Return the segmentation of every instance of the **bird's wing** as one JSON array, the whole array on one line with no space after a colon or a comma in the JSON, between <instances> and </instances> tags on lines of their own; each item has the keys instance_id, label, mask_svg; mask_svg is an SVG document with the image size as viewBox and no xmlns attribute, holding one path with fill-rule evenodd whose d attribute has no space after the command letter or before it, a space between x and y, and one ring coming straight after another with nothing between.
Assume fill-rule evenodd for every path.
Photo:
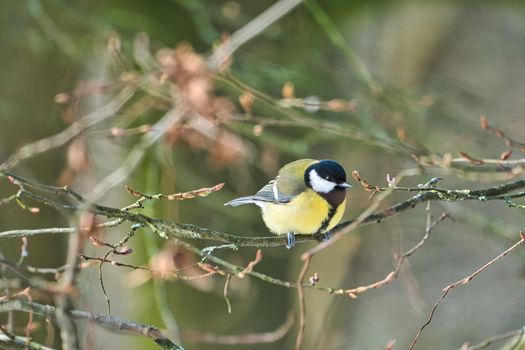
<instances>
[{"instance_id":1,"label":"bird's wing","mask_svg":"<svg viewBox=\"0 0 525 350\"><path fill-rule=\"evenodd\" d=\"M277 177L271 181L258 191L255 195L238 198L224 204L234 206L251 203L257 204L257 202L268 202L278 204L282 204L290 202L294 197L303 192L306 188L306 186L303 179L305 170L308 166L317 161L313 159L302 159L288 164L281 168Z\"/></svg>"},{"instance_id":2,"label":"bird's wing","mask_svg":"<svg viewBox=\"0 0 525 350\"><path fill-rule=\"evenodd\" d=\"M272 180L266 185L257 192L254 197L260 198L261 200L274 203L287 203L293 198L292 194L285 193L280 190L278 186L279 176L278 176L273 180Z\"/></svg>"},{"instance_id":3,"label":"bird's wing","mask_svg":"<svg viewBox=\"0 0 525 350\"><path fill-rule=\"evenodd\" d=\"M272 180L266 185L262 188L254 195L237 198L226 203L224 205L235 206L246 204L257 204L263 202L273 203L278 204L282 204L287 203L294 197L283 193L279 191L277 187L277 183L278 177L276 179Z\"/></svg>"},{"instance_id":4,"label":"bird's wing","mask_svg":"<svg viewBox=\"0 0 525 350\"><path fill-rule=\"evenodd\" d=\"M289 163L281 168L277 177L266 185L256 193L256 197L264 198L265 201L269 201L275 203L287 203L293 199L293 198L307 189L304 180L304 173L308 166L317 161L313 159L302 159Z\"/></svg>"}]
</instances>

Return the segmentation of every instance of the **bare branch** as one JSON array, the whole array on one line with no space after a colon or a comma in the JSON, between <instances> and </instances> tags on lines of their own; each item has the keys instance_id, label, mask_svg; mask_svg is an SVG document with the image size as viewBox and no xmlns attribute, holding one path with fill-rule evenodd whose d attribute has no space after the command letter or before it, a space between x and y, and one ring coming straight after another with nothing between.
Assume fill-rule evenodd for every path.
<instances>
[{"instance_id":1,"label":"bare branch","mask_svg":"<svg viewBox=\"0 0 525 350\"><path fill-rule=\"evenodd\" d=\"M140 143L134 147L122 163L122 165L101 181L97 185L89 194L87 198L87 204L97 201L108 191L122 182L129 176L132 171L138 164L147 149L160 139L163 135L175 125L181 121L183 116L188 112L189 108L187 101L180 96L176 106L170 110L152 127L152 131L145 135Z\"/></svg>"},{"instance_id":2,"label":"bare branch","mask_svg":"<svg viewBox=\"0 0 525 350\"><path fill-rule=\"evenodd\" d=\"M83 117L61 132L55 135L33 142L22 147L17 151L8 159L2 164L0 164L0 170L7 170L15 166L21 161L45 152L49 150L63 145L77 136L86 129L91 127L112 116L136 93L136 87L126 85L116 97L107 104Z\"/></svg>"},{"instance_id":3,"label":"bare branch","mask_svg":"<svg viewBox=\"0 0 525 350\"><path fill-rule=\"evenodd\" d=\"M238 30L225 42L215 50L213 54L208 59L208 66L213 70L218 70L230 59L232 54L241 46L259 34L272 24L277 21L302 2L304 0L279 0L254 19Z\"/></svg>"},{"instance_id":4,"label":"bare branch","mask_svg":"<svg viewBox=\"0 0 525 350\"><path fill-rule=\"evenodd\" d=\"M175 350L183 350L182 347L174 343L168 338L157 328L151 325L144 324L110 315L104 315L78 310L69 310L69 316L76 320L84 320L113 332L129 334L148 337L164 349ZM18 300L0 301L0 312L10 311L17 311L32 312L41 316L56 319L58 311L56 307L42 304L25 302Z\"/></svg>"},{"instance_id":5,"label":"bare branch","mask_svg":"<svg viewBox=\"0 0 525 350\"><path fill-rule=\"evenodd\" d=\"M525 178L478 190L469 189L452 190L437 188L426 188L410 187L401 189L407 191L419 192L414 196L389 208L373 213L371 212L380 204L376 201L373 208L362 213L358 218L341 223L332 230L332 239L322 243L315 248L316 251L332 244L344 232L348 232L349 228L380 222L413 208L419 203L430 201L441 201L452 202L468 200L484 201L491 200L499 200L504 201L508 198L525 197L525 192L520 192L514 195L510 194L514 191L525 188ZM176 223L158 218L154 218L125 210L94 204L88 209L92 213L116 220L103 224L107 226L116 225L124 221L140 224L146 227L154 227L155 231L164 238L208 240L222 242L240 247L266 247L285 246L287 242L286 236L250 237L233 235L189 224ZM84 203L85 199L77 193L66 187L56 187L39 184L15 175L0 171L0 176L11 176L24 185L45 192L69 197L78 203ZM79 205L64 204L63 201L46 194L39 195L25 188L21 195L51 206L73 210L81 210ZM57 229L22 230L11 230L0 233L0 239L19 237L30 234L34 235L48 233L71 233L72 228L59 228ZM317 240L313 235L296 235L296 242L303 242ZM386 187L384 194L395 189Z\"/></svg>"},{"instance_id":6,"label":"bare branch","mask_svg":"<svg viewBox=\"0 0 525 350\"><path fill-rule=\"evenodd\" d=\"M494 135L498 138L503 139L507 147L511 149L515 147L519 148L523 152L525 152L525 143L516 140L511 138L504 132L500 129L489 125L487 118L484 116L480 116L480 125L482 129L486 130Z\"/></svg>"},{"instance_id":7,"label":"bare branch","mask_svg":"<svg viewBox=\"0 0 525 350\"><path fill-rule=\"evenodd\" d=\"M203 333L192 331L183 331L182 334L184 340L190 342L230 345L239 345L258 344L271 343L275 342L283 338L290 330L294 323L294 314L290 312L284 323L274 330L269 332L237 335L223 335L211 333Z\"/></svg>"},{"instance_id":8,"label":"bare branch","mask_svg":"<svg viewBox=\"0 0 525 350\"><path fill-rule=\"evenodd\" d=\"M514 330L501 334L490 337L477 344L471 346L465 343L460 350L477 350L485 348L497 342L504 340L510 339L516 337L516 344L509 350L514 350L520 343L525 333L525 325L524 327Z\"/></svg>"},{"instance_id":9,"label":"bare branch","mask_svg":"<svg viewBox=\"0 0 525 350\"><path fill-rule=\"evenodd\" d=\"M429 316L427 320L420 328L417 332L408 350L412 350L425 327L429 325L437 308L442 302L445 298L454 288L458 286L467 284L473 279L496 262L507 255L512 251L521 245L525 243L525 233L520 231L520 240L509 248L482 266L477 270L468 276L453 283L447 286L443 289L443 293L434 305Z\"/></svg>"},{"instance_id":10,"label":"bare branch","mask_svg":"<svg viewBox=\"0 0 525 350\"><path fill-rule=\"evenodd\" d=\"M128 186L125 186L126 190L133 196L139 198L134 206L140 207L142 202L146 200L150 200L154 199L163 200L163 199L171 201L172 200L183 200L192 199L198 197L206 197L212 193L220 190L224 187L224 183L220 183L212 187L207 187L189 191L179 193L169 194L163 194L161 193L153 195L144 194L144 193L134 190Z\"/></svg>"},{"instance_id":11,"label":"bare branch","mask_svg":"<svg viewBox=\"0 0 525 350\"><path fill-rule=\"evenodd\" d=\"M53 350L52 348L33 342L30 338L13 335L12 337L6 334L0 334L0 343L0 347L4 347L1 344L4 344L10 348L8 349L41 350Z\"/></svg>"}]
</instances>

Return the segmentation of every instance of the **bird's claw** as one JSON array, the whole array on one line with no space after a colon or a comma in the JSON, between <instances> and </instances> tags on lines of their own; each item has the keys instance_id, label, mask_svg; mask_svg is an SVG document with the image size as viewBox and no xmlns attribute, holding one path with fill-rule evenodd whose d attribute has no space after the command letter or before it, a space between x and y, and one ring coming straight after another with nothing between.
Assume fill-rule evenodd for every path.
<instances>
[{"instance_id":1,"label":"bird's claw","mask_svg":"<svg viewBox=\"0 0 525 350\"><path fill-rule=\"evenodd\" d=\"M331 239L332 235L332 232L330 231L326 232L325 232L322 239L322 242L329 241L327 240Z\"/></svg>"},{"instance_id":2,"label":"bird's claw","mask_svg":"<svg viewBox=\"0 0 525 350\"><path fill-rule=\"evenodd\" d=\"M295 236L293 232L289 232L287 235L287 241L286 248L289 249L293 248L295 245Z\"/></svg>"},{"instance_id":3,"label":"bird's claw","mask_svg":"<svg viewBox=\"0 0 525 350\"><path fill-rule=\"evenodd\" d=\"M319 242L324 242L329 240L332 236L332 232L330 231L326 232L320 233L322 232L315 233L313 237Z\"/></svg>"}]
</instances>

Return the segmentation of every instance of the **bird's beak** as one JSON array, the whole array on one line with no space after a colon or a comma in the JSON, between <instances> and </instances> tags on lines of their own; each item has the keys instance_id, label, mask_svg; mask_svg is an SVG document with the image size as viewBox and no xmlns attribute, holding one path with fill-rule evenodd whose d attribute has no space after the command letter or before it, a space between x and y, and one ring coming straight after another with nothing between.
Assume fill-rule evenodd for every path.
<instances>
[{"instance_id":1,"label":"bird's beak","mask_svg":"<svg viewBox=\"0 0 525 350\"><path fill-rule=\"evenodd\" d=\"M353 186L346 182L344 182L339 184L336 186L338 187L347 189L345 188L352 188Z\"/></svg>"}]
</instances>

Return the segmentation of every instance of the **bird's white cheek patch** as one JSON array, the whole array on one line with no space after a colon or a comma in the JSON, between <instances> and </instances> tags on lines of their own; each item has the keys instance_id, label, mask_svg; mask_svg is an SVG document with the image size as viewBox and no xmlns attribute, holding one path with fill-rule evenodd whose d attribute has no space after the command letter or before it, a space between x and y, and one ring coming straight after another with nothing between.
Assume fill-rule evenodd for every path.
<instances>
[{"instance_id":1,"label":"bird's white cheek patch","mask_svg":"<svg viewBox=\"0 0 525 350\"><path fill-rule=\"evenodd\" d=\"M319 176L315 169L312 169L309 175L310 179L310 183L312 187L313 190L320 193L328 193L334 189L336 185L336 184L325 179Z\"/></svg>"}]
</instances>

